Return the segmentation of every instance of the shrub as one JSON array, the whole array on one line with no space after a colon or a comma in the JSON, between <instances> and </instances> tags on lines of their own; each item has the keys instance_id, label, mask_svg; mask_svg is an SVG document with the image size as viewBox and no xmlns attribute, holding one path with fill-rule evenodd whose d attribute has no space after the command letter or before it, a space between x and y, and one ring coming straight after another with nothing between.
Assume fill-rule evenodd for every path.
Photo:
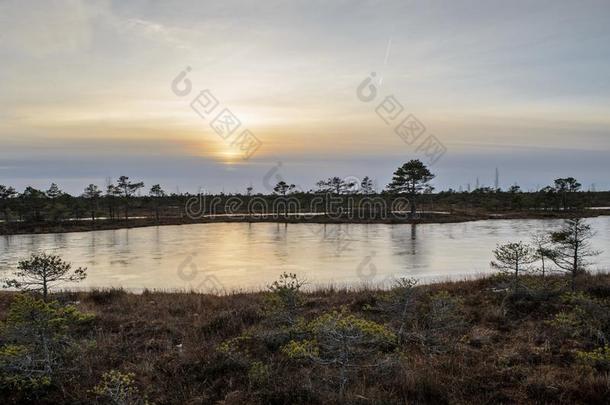
<instances>
[{"instance_id":1,"label":"shrub","mask_svg":"<svg viewBox=\"0 0 610 405\"><path fill-rule=\"evenodd\" d=\"M268 382L270 375L270 367L259 361L256 361L252 363L248 372L248 378L251 386L258 387L262 386Z\"/></svg>"},{"instance_id":2,"label":"shrub","mask_svg":"<svg viewBox=\"0 0 610 405\"><path fill-rule=\"evenodd\" d=\"M2 339L5 343L0 349L0 369L2 373L0 377L0 385L17 389L23 389L38 388L50 385L53 375L65 370L65 365L76 346L73 337L75 328L80 325L92 319L91 315L81 313L72 306L61 307L56 301L48 303L34 298L28 295L18 295L10 306L6 321L1 325Z\"/></svg>"},{"instance_id":3,"label":"shrub","mask_svg":"<svg viewBox=\"0 0 610 405\"><path fill-rule=\"evenodd\" d=\"M339 373L339 395L343 396L345 388L349 380L349 372L362 367L361 362L374 354L392 348L398 339L395 334L383 325L350 314L344 310L340 311L333 311L322 315L310 322L307 327L311 338L300 341L291 341L280 350L292 359L309 359L315 363L338 368Z\"/></svg>"},{"instance_id":4,"label":"shrub","mask_svg":"<svg viewBox=\"0 0 610 405\"><path fill-rule=\"evenodd\" d=\"M608 335L610 332L610 312L607 303L593 298L583 293L579 292L577 293L567 293L562 296L562 301L567 307L556 315L549 323L566 336L572 338L579 338L587 340L597 344L606 344Z\"/></svg>"},{"instance_id":5,"label":"shrub","mask_svg":"<svg viewBox=\"0 0 610 405\"><path fill-rule=\"evenodd\" d=\"M577 307L568 311L562 311L555 315L553 319L548 323L564 332L568 336L573 338L578 337L581 335L586 323L586 314L582 308Z\"/></svg>"},{"instance_id":6,"label":"shrub","mask_svg":"<svg viewBox=\"0 0 610 405\"><path fill-rule=\"evenodd\" d=\"M583 363L591 366L601 371L610 371L610 346L606 345L606 346L598 348L592 351L577 351L576 354L577 358Z\"/></svg>"},{"instance_id":7,"label":"shrub","mask_svg":"<svg viewBox=\"0 0 610 405\"><path fill-rule=\"evenodd\" d=\"M245 343L249 342L252 338L248 333L244 333L239 336L223 341L218 347L218 351L227 357L233 360L240 361L249 356L249 352L247 347L243 347Z\"/></svg>"},{"instance_id":8,"label":"shrub","mask_svg":"<svg viewBox=\"0 0 610 405\"><path fill-rule=\"evenodd\" d=\"M243 370L247 371L256 357L260 354L261 348L261 340L255 330L248 330L235 337L222 341L217 347L217 351L224 359L224 360L233 365L237 369Z\"/></svg>"},{"instance_id":9,"label":"shrub","mask_svg":"<svg viewBox=\"0 0 610 405\"><path fill-rule=\"evenodd\" d=\"M414 320L415 316L416 292L415 287L417 284L418 280L413 278L400 278L396 283L392 292L394 299L395 308L400 315L400 323L399 336L402 336L407 323Z\"/></svg>"},{"instance_id":10,"label":"shrub","mask_svg":"<svg viewBox=\"0 0 610 405\"><path fill-rule=\"evenodd\" d=\"M550 277L526 276L520 278L520 287L518 291L507 293L502 303L502 309L505 315L510 315L516 318L524 316L529 316L536 313L541 314L556 310L555 306L556 300L562 293L568 290L568 281L566 277Z\"/></svg>"},{"instance_id":11,"label":"shrub","mask_svg":"<svg viewBox=\"0 0 610 405\"><path fill-rule=\"evenodd\" d=\"M98 305L106 305L117 301L122 297L126 296L126 291L121 288L110 288L108 289L94 289L90 290L86 297L87 300L89 300Z\"/></svg>"},{"instance_id":12,"label":"shrub","mask_svg":"<svg viewBox=\"0 0 610 405\"><path fill-rule=\"evenodd\" d=\"M337 345L341 345L345 341L352 341L356 344L381 344L388 343L393 344L396 339L394 333L384 326L375 322L364 319L348 313L344 310L340 311L333 311L320 316L309 323L309 328L320 341L320 344L332 351Z\"/></svg>"},{"instance_id":13,"label":"shrub","mask_svg":"<svg viewBox=\"0 0 610 405\"><path fill-rule=\"evenodd\" d=\"M140 394L138 389L134 383L135 374L131 373L122 373L116 370L112 370L102 374L102 381L94 387L92 391L98 398L107 403L117 405L143 405L149 403Z\"/></svg>"},{"instance_id":14,"label":"shrub","mask_svg":"<svg viewBox=\"0 0 610 405\"><path fill-rule=\"evenodd\" d=\"M281 352L288 357L292 359L315 359L319 357L319 352L318 343L313 340L309 340L297 341L291 340L290 342L281 348Z\"/></svg>"},{"instance_id":15,"label":"shrub","mask_svg":"<svg viewBox=\"0 0 610 405\"><path fill-rule=\"evenodd\" d=\"M296 322L297 315L302 305L302 297L301 288L305 285L305 281L298 278L296 274L284 272L278 279L268 286L269 294L266 298L266 302L269 315L275 320L292 325Z\"/></svg>"},{"instance_id":16,"label":"shrub","mask_svg":"<svg viewBox=\"0 0 610 405\"><path fill-rule=\"evenodd\" d=\"M413 278L399 278L395 283L392 289L386 294L385 294L380 306L383 311L391 315L397 322L396 326L398 339L403 342L409 326L416 322L416 291L415 287L418 281Z\"/></svg>"},{"instance_id":17,"label":"shrub","mask_svg":"<svg viewBox=\"0 0 610 405\"><path fill-rule=\"evenodd\" d=\"M461 311L462 304L460 300L452 296L447 291L441 291L431 296L429 303L428 310L424 318L424 328L422 332L423 338L423 342L427 349L434 352L442 352L456 344L459 339L454 338L465 330L466 322Z\"/></svg>"},{"instance_id":18,"label":"shrub","mask_svg":"<svg viewBox=\"0 0 610 405\"><path fill-rule=\"evenodd\" d=\"M33 360L29 355L29 351L27 347L22 345L7 344L0 348L0 370L2 370L2 377L0 377L0 383L3 388L7 388L22 392L35 392L43 389L51 385L51 380L50 375L47 375L44 370L35 370Z\"/></svg>"}]
</instances>

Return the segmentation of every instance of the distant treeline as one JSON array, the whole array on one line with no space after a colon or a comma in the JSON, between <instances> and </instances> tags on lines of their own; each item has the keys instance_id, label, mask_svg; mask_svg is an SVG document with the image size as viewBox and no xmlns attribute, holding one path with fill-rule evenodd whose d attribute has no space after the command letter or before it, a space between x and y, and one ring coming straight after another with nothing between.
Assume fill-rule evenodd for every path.
<instances>
[{"instance_id":1,"label":"distant treeline","mask_svg":"<svg viewBox=\"0 0 610 405\"><path fill-rule=\"evenodd\" d=\"M145 196L140 195L146 184L140 181L132 181L126 176L121 176L115 184L108 184L104 191L94 184L87 185L80 196L73 196L64 192L53 182L47 191L28 187L19 194L13 187L0 185L0 209L5 223L17 220L21 222L56 222L89 218L94 222L98 219L114 220L140 216L159 220L163 218L180 218L187 216L191 219L198 219L207 214L253 214L324 213L329 215L360 214L359 219L374 218L401 211L408 212L411 218L419 213L442 210L457 213L471 212L475 210L490 212L533 210L554 211L580 209L589 206L610 206L610 192L582 192L580 183L573 177L555 179L553 185L547 186L535 192L523 192L517 184L506 190L482 187L470 192L449 190L436 193L430 183L436 176L419 160L411 160L397 168L390 183L380 193L375 189L373 180L367 176L362 179L334 177L318 181L315 190L303 191L298 187L283 180L279 181L266 193L255 193L253 187L248 187L243 194L196 195L188 194L167 194L159 184L152 185Z\"/></svg>"},{"instance_id":2,"label":"distant treeline","mask_svg":"<svg viewBox=\"0 0 610 405\"><path fill-rule=\"evenodd\" d=\"M338 207L361 206L368 204L372 207L384 201L388 206L397 195L406 195L413 204L417 199L418 211L436 211L463 212L469 210L482 210L488 212L531 210L557 211L599 206L610 206L610 192L581 191L578 183L559 178L553 186L545 187L535 192L522 192L517 185L507 190L486 188L476 189L470 192L450 190L435 192L430 188L413 193L388 190L377 192L368 187L359 187L338 177L319 182L316 190L302 191L284 182L279 182L271 193L256 193L251 187L243 193L218 194L202 196L205 206L199 207L201 215L246 212L255 198L259 202L266 202L268 207L275 207L274 200L287 199L298 202L299 211L324 212L327 207L323 204L318 204L320 196L332 195ZM87 186L82 195L74 196L64 192L54 183L45 191L29 187L19 193L12 187L0 185L0 212L4 221L37 222L88 219L95 221L101 219L117 220L138 217L157 218L177 218L189 215L187 206L197 195L187 193L179 194L167 194L158 184L151 187L145 195L141 195L144 184L140 182L131 182L128 177L122 176L116 184L110 185L103 191L93 184Z\"/></svg>"}]
</instances>

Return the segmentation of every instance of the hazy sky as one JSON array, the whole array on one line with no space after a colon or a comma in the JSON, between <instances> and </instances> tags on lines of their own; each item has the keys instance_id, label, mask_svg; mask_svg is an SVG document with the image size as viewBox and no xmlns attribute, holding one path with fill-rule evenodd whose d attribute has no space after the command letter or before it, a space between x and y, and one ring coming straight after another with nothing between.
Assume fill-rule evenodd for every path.
<instances>
[{"instance_id":1,"label":"hazy sky","mask_svg":"<svg viewBox=\"0 0 610 405\"><path fill-rule=\"evenodd\" d=\"M279 178L309 189L320 177L371 175L384 187L396 167L410 159L423 157L416 144L408 145L375 112L377 105L391 94L405 107L401 118L412 113L427 128L420 140L433 133L447 151L433 167L438 189L480 184L493 185L495 167L499 168L502 187L517 182L527 189L549 184L556 177L574 175L587 187L594 182L598 190L610 187L610 1L226 1L0 1L0 184L45 187L53 180L69 192L79 192L90 182L104 186L107 177L114 179L123 174L150 184L159 182L169 191L196 191L199 186L211 191L242 191L251 183L258 192ZM226 141L209 124L223 108L229 108L242 124ZM250 159L244 160L232 141L246 128L263 143ZM207 120L190 108L191 101L205 88L220 102ZM356 96L359 84L374 71L377 99L365 103ZM171 83L188 65L192 91L184 97L173 93Z\"/></svg>"}]
</instances>

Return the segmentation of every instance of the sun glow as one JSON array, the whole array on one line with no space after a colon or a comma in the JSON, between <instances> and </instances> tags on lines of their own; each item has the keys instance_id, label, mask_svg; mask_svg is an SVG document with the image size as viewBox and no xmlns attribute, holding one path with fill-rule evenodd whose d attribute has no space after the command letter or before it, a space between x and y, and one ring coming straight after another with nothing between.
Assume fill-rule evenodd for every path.
<instances>
[{"instance_id":1,"label":"sun glow","mask_svg":"<svg viewBox=\"0 0 610 405\"><path fill-rule=\"evenodd\" d=\"M225 164L233 164L237 163L241 161L242 155L239 151L230 149L220 151L216 153L219 159L220 160Z\"/></svg>"}]
</instances>

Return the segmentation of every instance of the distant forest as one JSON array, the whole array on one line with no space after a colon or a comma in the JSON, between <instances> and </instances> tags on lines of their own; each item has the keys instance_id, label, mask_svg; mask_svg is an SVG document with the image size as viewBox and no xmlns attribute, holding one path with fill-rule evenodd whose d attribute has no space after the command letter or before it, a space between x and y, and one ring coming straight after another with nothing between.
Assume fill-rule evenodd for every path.
<instances>
[{"instance_id":1,"label":"distant forest","mask_svg":"<svg viewBox=\"0 0 610 405\"><path fill-rule=\"evenodd\" d=\"M63 192L54 182L46 191L28 187L20 193L10 186L0 185L0 211L3 222L53 222L84 219L97 220L114 220L145 217L159 220L163 218L180 218L186 215L185 206L195 195L187 193L179 194L174 193L168 194L157 184L146 189L144 183L130 181L129 177L123 175L115 184L111 184L104 190L93 184L86 186L81 195L76 196ZM581 191L580 184L573 179L556 179L554 184L533 192L525 192L515 185L506 190L483 187L468 192L451 190L436 192L431 188L416 191L419 211L445 211L458 213L468 211L500 212L530 210L558 211L591 207L610 207L610 192ZM316 190L302 191L293 185L282 181L276 184L272 193L257 193L250 187L242 193L207 195L206 200L215 202L214 208L210 205L203 214L221 214L228 211L224 207L231 206L233 212L245 212L250 199L257 198L270 202L279 197L295 199L300 202L300 207L309 207L316 196L329 193L337 197L351 197L357 203L366 199L390 200L401 191L386 190L379 192L374 191L368 178L363 179L364 184L356 185L339 177L333 177L319 182ZM235 204L236 197L242 202L241 207Z\"/></svg>"}]
</instances>

